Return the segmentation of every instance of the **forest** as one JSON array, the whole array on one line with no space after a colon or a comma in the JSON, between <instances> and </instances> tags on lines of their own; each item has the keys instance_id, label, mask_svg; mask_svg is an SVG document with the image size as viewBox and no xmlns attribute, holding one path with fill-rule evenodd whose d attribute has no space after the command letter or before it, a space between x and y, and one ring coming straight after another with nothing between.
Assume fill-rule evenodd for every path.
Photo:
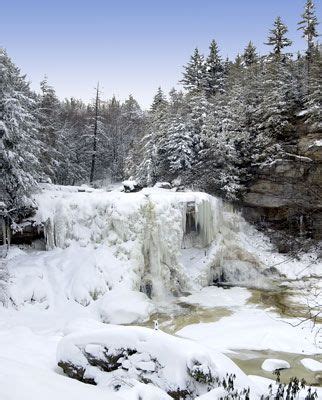
<instances>
[{"instance_id":1,"label":"forest","mask_svg":"<svg viewBox=\"0 0 322 400\"><path fill-rule=\"evenodd\" d=\"M297 27L307 45L305 53L291 54L288 49L292 42L288 38L288 28L280 17L276 18L266 39L267 54L259 55L251 40L234 60L223 59L219 44L214 40L210 43L208 55L202 55L197 47L183 69L181 84L184 90L172 89L167 95L159 87L149 110L142 110L133 96L122 102L114 97L106 100L97 83L92 104L87 104L73 97L60 101L47 77L40 84L40 93L32 92L27 80L3 48L0 53L0 81L1 191L2 199L13 218L31 205L29 194L36 189L38 182L49 182L65 185L88 183L99 185L134 178L141 186L152 185L159 181L174 181L182 185L207 191L234 202L240 199L258 170L287 154L298 134L297 127L299 116L307 131L319 131L321 127L321 84L322 58L321 47L318 43L318 23L313 2L308 1Z\"/></svg>"}]
</instances>

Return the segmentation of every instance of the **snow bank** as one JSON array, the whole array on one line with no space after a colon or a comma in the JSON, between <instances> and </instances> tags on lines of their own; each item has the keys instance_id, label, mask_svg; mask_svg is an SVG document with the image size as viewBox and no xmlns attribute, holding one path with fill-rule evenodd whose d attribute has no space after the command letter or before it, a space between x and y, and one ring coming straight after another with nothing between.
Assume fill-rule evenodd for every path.
<instances>
[{"instance_id":1,"label":"snow bank","mask_svg":"<svg viewBox=\"0 0 322 400\"><path fill-rule=\"evenodd\" d=\"M194 305L198 305L205 308L222 307L228 307L241 306L245 304L247 300L251 297L251 293L245 288L235 287L228 289L213 286L211 287L206 287L186 297L181 297L180 300L185 303Z\"/></svg>"},{"instance_id":2,"label":"snow bank","mask_svg":"<svg viewBox=\"0 0 322 400\"><path fill-rule=\"evenodd\" d=\"M234 314L212 323L202 323L189 325L175 333L182 337L189 338L203 343L208 346L220 351L234 349L264 350L269 349L276 351L295 353L313 354L322 353L322 349L316 345L315 331L312 331L312 327L309 322L299 326L292 326L292 320L284 319L272 312L265 310L250 308L241 310ZM321 325L317 325L318 330Z\"/></svg>"},{"instance_id":3,"label":"snow bank","mask_svg":"<svg viewBox=\"0 0 322 400\"><path fill-rule=\"evenodd\" d=\"M271 372L282 369L288 369L290 368L290 364L287 361L278 359L266 359L263 363L261 367L262 369L266 371Z\"/></svg>"},{"instance_id":4,"label":"snow bank","mask_svg":"<svg viewBox=\"0 0 322 400\"><path fill-rule=\"evenodd\" d=\"M318 372L322 371L322 362L320 362L316 360L308 358L305 358L301 360L302 365L309 370L314 372Z\"/></svg>"}]
</instances>

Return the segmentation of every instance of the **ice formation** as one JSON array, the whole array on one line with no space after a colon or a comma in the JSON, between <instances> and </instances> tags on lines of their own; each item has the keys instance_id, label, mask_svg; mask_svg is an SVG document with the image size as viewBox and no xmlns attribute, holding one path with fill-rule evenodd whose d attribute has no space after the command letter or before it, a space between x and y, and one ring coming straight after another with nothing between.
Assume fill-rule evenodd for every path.
<instances>
[{"instance_id":1,"label":"ice formation","mask_svg":"<svg viewBox=\"0 0 322 400\"><path fill-rule=\"evenodd\" d=\"M230 280L240 280L244 274L247 280L257 273L254 268L249 268L249 264L256 265L255 260L246 249L241 249L236 238L242 219L232 212L227 211L221 200L204 193L196 192L176 192L159 188L145 189L137 193L108 192L101 190L94 190L89 193L85 190L79 191L75 188L51 186L37 195L38 211L36 217L36 223L44 225L47 249L60 248L64 249L76 243L81 247L96 247L103 246L109 249L117 260L130 266L134 277L127 287L131 290L139 290L146 293L148 297L160 300L168 294L177 294L212 284L215 279L220 280L220 276L224 276L223 268L226 264L225 273Z\"/></svg>"}]
</instances>

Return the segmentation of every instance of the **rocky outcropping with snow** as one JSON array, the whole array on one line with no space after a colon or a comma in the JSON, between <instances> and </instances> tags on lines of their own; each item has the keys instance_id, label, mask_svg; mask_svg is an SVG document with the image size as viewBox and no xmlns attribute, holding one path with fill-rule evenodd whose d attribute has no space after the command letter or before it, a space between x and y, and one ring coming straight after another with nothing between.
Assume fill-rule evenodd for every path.
<instances>
[{"instance_id":1,"label":"rocky outcropping with snow","mask_svg":"<svg viewBox=\"0 0 322 400\"><path fill-rule=\"evenodd\" d=\"M138 327L129 327L109 325L100 329L67 335L63 338L58 346L57 355L58 364L68 376L86 383L97 385L115 390L119 390L137 383L152 384L165 392L174 399L193 399L217 387L227 387L229 383L222 383L226 379L226 373L234 374L238 377L234 384L236 388L244 388L251 385L252 399L258 398L257 389L239 369L235 364L223 355L192 341L169 335L161 331Z\"/></svg>"},{"instance_id":2,"label":"rocky outcropping with snow","mask_svg":"<svg viewBox=\"0 0 322 400\"><path fill-rule=\"evenodd\" d=\"M249 220L266 222L271 227L288 231L296 236L306 234L318 239L322 238L322 132L309 133L304 132L299 138L289 145L285 145L286 156L269 164L263 164L255 172L255 178L244 197L243 202L245 214Z\"/></svg>"}]
</instances>

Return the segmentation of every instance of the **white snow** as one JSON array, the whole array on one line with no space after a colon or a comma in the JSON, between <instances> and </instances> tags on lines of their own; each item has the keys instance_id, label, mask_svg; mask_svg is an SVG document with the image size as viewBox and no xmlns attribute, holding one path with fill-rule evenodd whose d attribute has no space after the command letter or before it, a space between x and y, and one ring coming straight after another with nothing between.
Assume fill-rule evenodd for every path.
<instances>
[{"instance_id":1,"label":"white snow","mask_svg":"<svg viewBox=\"0 0 322 400\"><path fill-rule=\"evenodd\" d=\"M155 330L139 327L129 327L109 325L104 328L68 335L64 337L58 345L57 354L57 361L68 362L77 367L83 368L86 379L94 379L99 386L111 388L117 383L123 386L135 383L142 378L150 380L157 387L167 392L172 390L192 388L195 395L207 392L209 384L196 381L191 375L196 369L215 378L223 379L227 372L237 374L236 387L245 387L250 386L254 400L259 396L258 389L227 357L197 343L170 335L159 330ZM115 371L105 372L97 367L92 366L88 361L85 354L89 354L97 359L105 360L105 354L117 355L121 349L126 350L124 357L119 358L118 363L122 366Z\"/></svg>"},{"instance_id":2,"label":"white snow","mask_svg":"<svg viewBox=\"0 0 322 400\"><path fill-rule=\"evenodd\" d=\"M266 371L271 372L281 369L289 369L290 367L290 365L287 361L278 359L266 359L263 363L261 367L262 369Z\"/></svg>"},{"instance_id":3,"label":"white snow","mask_svg":"<svg viewBox=\"0 0 322 400\"><path fill-rule=\"evenodd\" d=\"M212 286L203 288L186 297L181 297L180 300L185 303L190 304L198 305L205 308L222 307L232 307L241 306L245 304L247 300L251 297L251 293L245 288L237 287L233 287L229 289L226 289L219 287Z\"/></svg>"},{"instance_id":4,"label":"white snow","mask_svg":"<svg viewBox=\"0 0 322 400\"><path fill-rule=\"evenodd\" d=\"M315 372L322 371L322 362L320 362L316 360L308 358L305 358L301 360L302 365L309 370Z\"/></svg>"},{"instance_id":5,"label":"white snow","mask_svg":"<svg viewBox=\"0 0 322 400\"><path fill-rule=\"evenodd\" d=\"M315 333L308 324L305 324L295 327L290 324L295 321L284 319L273 313L265 310L253 308L245 308L229 316L212 323L202 323L189 325L177 332L178 335L201 342L217 350L223 351L225 349L238 349L261 350L270 349L276 351L310 354L322 353L322 349L315 344Z\"/></svg>"},{"instance_id":6,"label":"white snow","mask_svg":"<svg viewBox=\"0 0 322 400\"><path fill-rule=\"evenodd\" d=\"M39 206L35 219L36 224L44 224L48 251L37 251L31 248L12 247L5 258L9 272L8 292L11 302L8 308L0 307L0 376L1 400L21 400L42 398L67 400L74 399L102 398L134 400L141 396L142 400L170 399L163 390L136 382L112 394L108 389L84 384L63 376L57 366L55 355L58 342L66 335L66 344L71 337L92 339L91 332L107 331L107 326L100 321L116 324L135 324L148 320L152 313L157 313L162 301L162 312L169 311L175 301L196 305L206 308L228 307L233 314L216 322L186 326L177 333L205 345L166 336L160 330L146 335L149 348L167 361L183 366L194 351L216 366L218 374L235 371L241 385L249 386L252 382L230 361L218 352L233 349L267 349L305 354L322 353L322 349L316 346L314 333L307 324L292 327L294 320L281 318L270 310L263 310L247 302L251 293L245 288L227 289L208 286L223 277L231 283L254 287L268 287L273 283L262 272L273 266L295 284L300 277L322 276L322 265L316 254L306 254L297 260L275 253L267 238L244 221L241 216L215 198L204 193L178 192L155 188L127 194L117 190L109 192L95 189L78 192L78 187L64 187L45 184L35 199ZM135 329L129 335L121 333L119 340L139 344L142 330ZM185 380L181 370L170 366L166 371L167 379ZM114 333L100 334L103 341L120 332L116 326ZM141 360L147 369L152 368L150 361ZM220 395L221 388L212 393L214 398ZM164 345L169 349L163 354Z\"/></svg>"},{"instance_id":7,"label":"white snow","mask_svg":"<svg viewBox=\"0 0 322 400\"><path fill-rule=\"evenodd\" d=\"M114 324L131 324L139 322L143 322L149 318L155 308L152 302L147 297L145 294L137 291L131 291L124 289L119 290L113 290L107 293L99 304L99 311L103 322Z\"/></svg>"}]
</instances>

